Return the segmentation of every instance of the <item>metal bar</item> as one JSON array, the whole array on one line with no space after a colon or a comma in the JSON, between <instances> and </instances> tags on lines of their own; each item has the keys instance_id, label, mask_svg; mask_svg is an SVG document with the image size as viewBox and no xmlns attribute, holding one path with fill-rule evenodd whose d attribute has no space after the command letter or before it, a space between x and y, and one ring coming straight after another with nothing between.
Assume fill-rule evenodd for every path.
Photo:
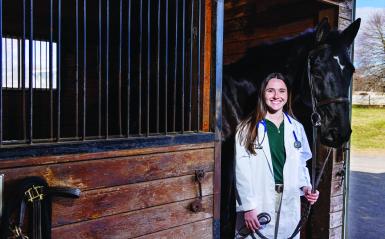
<instances>
[{"instance_id":1,"label":"metal bar","mask_svg":"<svg viewBox=\"0 0 385 239\"><path fill-rule=\"evenodd\" d=\"M22 61L21 67L22 79L22 110L23 130L23 139L26 140L27 138L27 128L26 103L25 87L26 77L26 58L25 60L26 52L26 45L25 47L26 41L26 0L23 0L22 9L23 12L22 17L22 55L21 53Z\"/></svg>"},{"instance_id":2,"label":"metal bar","mask_svg":"<svg viewBox=\"0 0 385 239\"><path fill-rule=\"evenodd\" d=\"M11 73L11 78L12 80L11 87L14 88L14 76L13 72L14 72L13 55L13 40L11 37L11 50L12 48L11 53L11 70L12 68ZM7 52L7 49L6 50Z\"/></svg>"},{"instance_id":3,"label":"metal bar","mask_svg":"<svg viewBox=\"0 0 385 239\"><path fill-rule=\"evenodd\" d=\"M127 63L127 132L126 130L127 137L129 137L130 129L130 94L131 88L130 90L131 84L130 86L131 82L131 2L133 1L128 1L128 8L127 37L127 58L128 56Z\"/></svg>"},{"instance_id":4,"label":"metal bar","mask_svg":"<svg viewBox=\"0 0 385 239\"><path fill-rule=\"evenodd\" d=\"M17 40L17 62L18 78L18 88L21 88L21 63L20 65L21 61L21 44L20 40L17 39L16 42Z\"/></svg>"},{"instance_id":5,"label":"metal bar","mask_svg":"<svg viewBox=\"0 0 385 239\"><path fill-rule=\"evenodd\" d=\"M4 38L4 42L5 54L5 60L4 58L5 62L4 60L5 66L5 87L8 88L8 73L7 75L8 71L7 66L8 65L7 56L8 58L7 53L7 38ZM3 39L2 37L1 39Z\"/></svg>"},{"instance_id":6,"label":"metal bar","mask_svg":"<svg viewBox=\"0 0 385 239\"><path fill-rule=\"evenodd\" d=\"M202 11L202 0L198 0L198 27L197 46L197 131L201 130L200 129L200 111L201 97L200 90L201 84L200 86L201 76L201 31Z\"/></svg>"},{"instance_id":7,"label":"metal bar","mask_svg":"<svg viewBox=\"0 0 385 239\"><path fill-rule=\"evenodd\" d=\"M193 73L193 53L194 33L194 0L191 0L191 11L190 30L190 72L189 93L189 105L188 112L189 110L188 119L189 123L188 124L188 130L191 131L192 119L192 93Z\"/></svg>"},{"instance_id":8,"label":"metal bar","mask_svg":"<svg viewBox=\"0 0 385 239\"><path fill-rule=\"evenodd\" d=\"M165 72L164 78L165 92L164 96L165 98L165 106L164 115L165 119L164 130L165 134L167 134L168 128L168 51L168 26L168 2L170 1L165 1L165 65L164 63L165 67L164 66Z\"/></svg>"},{"instance_id":9,"label":"metal bar","mask_svg":"<svg viewBox=\"0 0 385 239\"><path fill-rule=\"evenodd\" d=\"M178 61L177 63L178 55L178 1L175 1L176 6L175 7L175 41L174 46L175 44L174 51L174 77L173 96L173 132L175 132L176 128L176 103L177 77Z\"/></svg>"},{"instance_id":10,"label":"metal bar","mask_svg":"<svg viewBox=\"0 0 385 239\"><path fill-rule=\"evenodd\" d=\"M3 96L2 91L3 87L2 83L3 83L2 71L3 69L2 64L0 64L0 147L2 146L3 142ZM0 38L1 40L3 36L2 33L3 28L2 27L2 8L2 0L0 0ZM2 59L3 54L3 50L2 43L0 45L0 59ZM2 184L1 187L2 189ZM1 201L1 197L0 199Z\"/></svg>"},{"instance_id":11,"label":"metal bar","mask_svg":"<svg viewBox=\"0 0 385 239\"><path fill-rule=\"evenodd\" d=\"M86 134L86 114L87 116L86 110L87 112L86 104L87 88L86 90L87 76L87 50L86 52L87 45L86 40L87 42L87 35L86 20L87 14L86 10L87 8L86 4L86 0L84 0L83 5L84 3L83 10L83 59L83 107L83 117L82 126L83 124L82 131L82 140L85 140Z\"/></svg>"},{"instance_id":12,"label":"metal bar","mask_svg":"<svg viewBox=\"0 0 385 239\"><path fill-rule=\"evenodd\" d=\"M61 6L61 0L58 0L58 30L57 49L57 79L57 107L57 141L61 140L60 139L60 134L61 126L60 128L61 118L61 109L60 105L61 99L61 53Z\"/></svg>"},{"instance_id":13,"label":"metal bar","mask_svg":"<svg viewBox=\"0 0 385 239\"><path fill-rule=\"evenodd\" d=\"M215 22L216 26L215 38L216 37L215 48L215 89L215 102L211 105L214 109L215 115L213 115L215 120L215 159L214 166L215 170L214 187L214 205L216 205L214 208L214 223L213 228L214 238L220 238L220 200L221 190L220 186L221 176L221 146L222 118L222 77L223 55L223 36L224 14L224 0L216 0L216 18Z\"/></svg>"},{"instance_id":14,"label":"metal bar","mask_svg":"<svg viewBox=\"0 0 385 239\"><path fill-rule=\"evenodd\" d=\"M161 20L160 16L161 12L161 0L158 0L157 13L157 68L156 95L156 133L159 133L159 100L160 72L160 38L161 24ZM167 65L165 65L165 68L167 68Z\"/></svg>"},{"instance_id":15,"label":"metal bar","mask_svg":"<svg viewBox=\"0 0 385 239\"><path fill-rule=\"evenodd\" d=\"M45 60L46 58L45 63L45 74L46 72L45 79L45 83L46 89L49 89L49 82L48 78L49 80L48 66L49 68L48 63L49 65L48 60L48 42L45 42Z\"/></svg>"},{"instance_id":16,"label":"metal bar","mask_svg":"<svg viewBox=\"0 0 385 239\"><path fill-rule=\"evenodd\" d=\"M30 16L29 14L30 19L29 40L29 109L28 130L29 132L28 139L29 144L32 144L33 134L33 81L32 83L33 77L33 0L31 0L30 3Z\"/></svg>"},{"instance_id":17,"label":"metal bar","mask_svg":"<svg viewBox=\"0 0 385 239\"><path fill-rule=\"evenodd\" d=\"M101 129L102 117L101 113L102 109L101 110L102 100L101 101L102 94L102 88L101 90L102 84L102 64L101 66L102 58L102 37L101 33L102 23L102 11L101 0L99 0L98 11L98 60L97 58L98 64L97 68L98 72L98 136L101 136Z\"/></svg>"},{"instance_id":18,"label":"metal bar","mask_svg":"<svg viewBox=\"0 0 385 239\"><path fill-rule=\"evenodd\" d=\"M49 64L49 80L50 100L50 138L53 138L53 0L50 0L50 27L49 46L49 58L48 56Z\"/></svg>"},{"instance_id":19,"label":"metal bar","mask_svg":"<svg viewBox=\"0 0 385 239\"><path fill-rule=\"evenodd\" d=\"M138 133L140 136L141 132L141 114L142 96L141 92L142 76L142 37L143 33L142 32L143 24L142 20L143 10L143 2L144 1L140 0L139 11L139 65L138 88L139 88L138 93Z\"/></svg>"},{"instance_id":20,"label":"metal bar","mask_svg":"<svg viewBox=\"0 0 385 239\"><path fill-rule=\"evenodd\" d=\"M75 3L75 54L75 134L77 138L79 135L79 4L78 0L76 0Z\"/></svg>"},{"instance_id":21,"label":"metal bar","mask_svg":"<svg viewBox=\"0 0 385 239\"><path fill-rule=\"evenodd\" d=\"M122 0L120 0L119 3L120 4L119 9L119 53L118 72L118 117L119 131L119 135L122 135L122 92L121 88L122 84L122 8L123 10L122 4Z\"/></svg>"},{"instance_id":22,"label":"metal bar","mask_svg":"<svg viewBox=\"0 0 385 239\"><path fill-rule=\"evenodd\" d=\"M157 137L144 137L114 140L107 140L100 139L96 141L77 143L79 142L64 142L59 144L43 145L39 145L39 147L24 147L24 148L8 146L0 149L0 162L4 160L16 160L22 157L38 157L50 155L64 155L68 154L91 153L115 150L122 150L144 148L166 146L174 146L183 147L184 144L203 144L208 145L205 147L212 147L212 143L214 138L214 133L199 133L201 134L187 135L172 135ZM23 141L11 141L19 143Z\"/></svg>"},{"instance_id":23,"label":"metal bar","mask_svg":"<svg viewBox=\"0 0 385 239\"><path fill-rule=\"evenodd\" d=\"M34 46L33 48L33 52L32 54L34 58L34 61L32 65L35 72L35 77L33 78L34 80L34 85L32 85L36 88L37 88L36 73L37 61L36 54L37 56L36 51L36 41L32 41ZM32 2L31 4L33 4Z\"/></svg>"},{"instance_id":24,"label":"metal bar","mask_svg":"<svg viewBox=\"0 0 385 239\"><path fill-rule=\"evenodd\" d=\"M184 120L185 110L184 106L185 102L185 73L185 30L186 6L185 1L182 1L182 42L181 71L181 114L181 133L184 133L184 129L185 119Z\"/></svg>"},{"instance_id":25,"label":"metal bar","mask_svg":"<svg viewBox=\"0 0 385 239\"><path fill-rule=\"evenodd\" d=\"M42 49L41 45L42 41L39 41L39 46L40 50L39 48L40 60L39 64L40 70L39 76L40 80L40 85L41 87L39 88L43 88L42 81L42 52L41 48Z\"/></svg>"},{"instance_id":26,"label":"metal bar","mask_svg":"<svg viewBox=\"0 0 385 239\"><path fill-rule=\"evenodd\" d=\"M147 13L147 107L146 112L147 110L146 117L146 136L149 136L149 129L150 105L150 82L151 62L151 26L150 17L151 13L150 2L152 0L148 0Z\"/></svg>"},{"instance_id":27,"label":"metal bar","mask_svg":"<svg viewBox=\"0 0 385 239\"><path fill-rule=\"evenodd\" d=\"M105 138L108 139L109 131L109 118L108 120L109 112L109 67L109 0L107 0L106 3L106 77L106 83L105 81L106 87L105 86L106 95L105 118L106 130L105 128L106 133Z\"/></svg>"}]
</instances>

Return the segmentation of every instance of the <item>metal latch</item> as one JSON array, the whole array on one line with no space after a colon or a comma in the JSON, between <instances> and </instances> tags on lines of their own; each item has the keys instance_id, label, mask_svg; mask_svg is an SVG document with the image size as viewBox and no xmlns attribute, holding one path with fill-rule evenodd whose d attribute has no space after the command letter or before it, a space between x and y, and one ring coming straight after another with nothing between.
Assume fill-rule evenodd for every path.
<instances>
[{"instance_id":1,"label":"metal latch","mask_svg":"<svg viewBox=\"0 0 385 239\"><path fill-rule=\"evenodd\" d=\"M204 170L196 170L195 173L195 178L199 185L199 197L191 203L190 208L192 212L198 212L202 211L203 208L202 203L202 182L204 178L205 174Z\"/></svg>"}]
</instances>

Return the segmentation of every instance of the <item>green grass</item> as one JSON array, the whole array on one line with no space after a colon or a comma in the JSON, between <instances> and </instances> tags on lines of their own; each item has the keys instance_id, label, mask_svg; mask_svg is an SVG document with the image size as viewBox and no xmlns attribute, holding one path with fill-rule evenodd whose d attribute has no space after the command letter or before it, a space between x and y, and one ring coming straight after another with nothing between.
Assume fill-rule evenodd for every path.
<instances>
[{"instance_id":1,"label":"green grass","mask_svg":"<svg viewBox=\"0 0 385 239\"><path fill-rule=\"evenodd\" d=\"M378 150L380 149L385 150L385 108L365 108L361 107L353 106L352 113L352 129L351 146L353 150Z\"/></svg>"}]
</instances>

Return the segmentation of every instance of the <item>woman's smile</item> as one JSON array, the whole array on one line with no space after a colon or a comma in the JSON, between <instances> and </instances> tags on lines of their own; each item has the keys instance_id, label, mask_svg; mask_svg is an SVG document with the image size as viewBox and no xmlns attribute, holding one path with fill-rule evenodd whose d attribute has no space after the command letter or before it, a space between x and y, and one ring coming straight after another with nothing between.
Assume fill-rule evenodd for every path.
<instances>
[{"instance_id":1,"label":"woman's smile","mask_svg":"<svg viewBox=\"0 0 385 239\"><path fill-rule=\"evenodd\" d=\"M286 103L288 98L288 93L286 85L283 81L279 79L274 78L270 80L269 81L266 87L265 94L265 101L270 111L274 112L281 111Z\"/></svg>"}]
</instances>

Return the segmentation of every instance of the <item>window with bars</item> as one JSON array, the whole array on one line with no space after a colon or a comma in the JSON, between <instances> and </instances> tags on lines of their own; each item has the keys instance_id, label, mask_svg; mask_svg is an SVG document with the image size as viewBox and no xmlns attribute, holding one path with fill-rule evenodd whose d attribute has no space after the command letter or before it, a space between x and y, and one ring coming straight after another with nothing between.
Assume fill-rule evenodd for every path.
<instances>
[{"instance_id":1,"label":"window with bars","mask_svg":"<svg viewBox=\"0 0 385 239\"><path fill-rule=\"evenodd\" d=\"M29 40L22 41L21 39L2 37L2 47L3 51L2 60L3 64L2 71L2 85L3 89L29 89L29 80L23 80L23 72L29 72ZM32 84L34 89L56 89L56 61L53 61L52 74L53 78L52 82L50 81L49 74L50 73L49 62L50 55L48 54L49 50L49 46L47 41L33 41L32 45L33 47L32 53L34 58L32 66ZM56 59L56 43L53 43L52 58ZM23 55L22 48L24 44L25 53Z\"/></svg>"},{"instance_id":2,"label":"window with bars","mask_svg":"<svg viewBox=\"0 0 385 239\"><path fill-rule=\"evenodd\" d=\"M118 138L145 137L156 135L193 133L202 131L202 84L203 48L204 0L198 0L139 0L135 1L115 0L39 0L2 1L2 28L1 122L0 137L1 145L13 145L48 142L75 141Z\"/></svg>"}]
</instances>

